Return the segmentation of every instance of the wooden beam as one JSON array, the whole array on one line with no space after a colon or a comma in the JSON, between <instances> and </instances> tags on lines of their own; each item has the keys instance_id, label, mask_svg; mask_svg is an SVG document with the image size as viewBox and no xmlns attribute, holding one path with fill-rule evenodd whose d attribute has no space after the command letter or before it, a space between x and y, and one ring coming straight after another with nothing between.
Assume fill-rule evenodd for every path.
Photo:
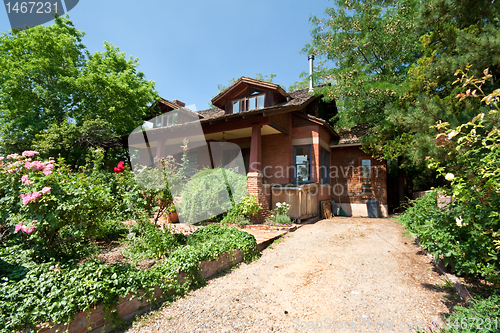
<instances>
[{"instance_id":1,"label":"wooden beam","mask_svg":"<svg viewBox=\"0 0 500 333\"><path fill-rule=\"evenodd\" d=\"M284 134L288 135L289 133L289 131L283 127L275 124L269 124L269 126L275 129Z\"/></svg>"},{"instance_id":2,"label":"wooden beam","mask_svg":"<svg viewBox=\"0 0 500 333\"><path fill-rule=\"evenodd\" d=\"M209 124L202 124L204 134L208 134L226 131L241 129L251 127L256 124L265 125L269 125L270 122L269 117L257 117L250 119L242 120L214 125Z\"/></svg>"}]
</instances>

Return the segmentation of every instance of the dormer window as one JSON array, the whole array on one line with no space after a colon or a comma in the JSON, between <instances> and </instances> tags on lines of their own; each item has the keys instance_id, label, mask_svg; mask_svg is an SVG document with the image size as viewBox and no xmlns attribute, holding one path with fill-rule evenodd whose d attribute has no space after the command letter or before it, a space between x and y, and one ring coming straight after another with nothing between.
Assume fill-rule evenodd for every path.
<instances>
[{"instance_id":1,"label":"dormer window","mask_svg":"<svg viewBox=\"0 0 500 333\"><path fill-rule=\"evenodd\" d=\"M246 111L258 110L277 105L286 101L290 96L279 85L246 77L241 77L226 89L212 99L212 104L217 107L225 111L226 114L235 114Z\"/></svg>"},{"instance_id":2,"label":"dormer window","mask_svg":"<svg viewBox=\"0 0 500 333\"><path fill-rule=\"evenodd\" d=\"M153 126L157 128L160 127L165 127L174 125L178 123L178 113L176 112L168 112L168 113L161 115L157 117L156 118L155 126Z\"/></svg>"},{"instance_id":3,"label":"dormer window","mask_svg":"<svg viewBox=\"0 0 500 333\"><path fill-rule=\"evenodd\" d=\"M164 126L171 126L177 124L178 119L178 115L176 111L175 113L170 113L166 115L166 125Z\"/></svg>"},{"instance_id":4,"label":"dormer window","mask_svg":"<svg viewBox=\"0 0 500 333\"><path fill-rule=\"evenodd\" d=\"M237 112L247 111L264 108L265 98L265 93L255 92L249 97L238 99L232 101L232 109L233 113L239 113Z\"/></svg>"}]
</instances>

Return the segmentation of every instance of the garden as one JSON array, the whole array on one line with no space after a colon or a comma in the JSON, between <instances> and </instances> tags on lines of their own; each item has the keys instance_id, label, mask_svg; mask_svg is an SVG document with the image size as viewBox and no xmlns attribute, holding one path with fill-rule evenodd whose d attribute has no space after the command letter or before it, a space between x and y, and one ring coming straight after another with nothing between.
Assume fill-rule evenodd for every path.
<instances>
[{"instance_id":1,"label":"garden","mask_svg":"<svg viewBox=\"0 0 500 333\"><path fill-rule=\"evenodd\" d=\"M215 259L236 249L242 251L244 261L249 262L257 258L259 254L254 236L229 225L248 225L250 217L257 214L261 208L255 196L248 196L244 190L231 192L231 206L223 207L227 212L217 215L188 235L164 223L181 207L189 220L189 203L197 202L196 209L210 211L216 205L210 197L197 190L204 174L218 175L223 173L242 189L246 187L246 178L228 170L201 170L185 184L186 190L180 203L175 204L167 182L182 181L187 150L179 163L172 159L163 160L159 168L144 168L135 173L123 162L119 162L111 171L105 166L103 149L90 149L85 164L75 169L68 166L63 158L42 158L37 151L25 151L0 157L0 310L0 332L20 331L27 328L36 331L43 325L56 325L70 322L76 313L89 311L101 304L110 323L118 325L122 322L115 309L120 299L127 297L142 297L153 303L160 297L154 292L159 288L171 299L203 284L199 266L202 261ZM292 223L286 214L290 206L285 204L279 204L267 224L279 225ZM142 186L141 182L165 182L164 186ZM111 251L119 254L120 260L108 260L106 256ZM212 193L229 189L210 183ZM185 279L177 278L182 271Z\"/></svg>"},{"instance_id":2,"label":"garden","mask_svg":"<svg viewBox=\"0 0 500 333\"><path fill-rule=\"evenodd\" d=\"M447 123L439 123L435 126L440 132L436 138L436 145L446 154L443 162L428 158L429 166L450 183L448 187L437 188L414 202L400 218L400 222L417 238L420 245L436 257L436 261L442 261L450 271L464 278L475 299L469 305L457 307L449 320L452 324L447 331L452 332L475 332L479 324L483 328L482 332L496 332L498 327L497 321L500 316L500 277L500 133L497 128L498 120L500 88L489 94L483 93L483 86L492 76L486 68L482 78L475 78L469 74L470 65L463 70L458 70L455 75L459 78L454 82L470 89L456 96L462 100L468 98L480 98L487 108L478 114L470 121L453 128ZM452 197L451 203L443 207L437 205L437 196L442 194Z\"/></svg>"}]
</instances>

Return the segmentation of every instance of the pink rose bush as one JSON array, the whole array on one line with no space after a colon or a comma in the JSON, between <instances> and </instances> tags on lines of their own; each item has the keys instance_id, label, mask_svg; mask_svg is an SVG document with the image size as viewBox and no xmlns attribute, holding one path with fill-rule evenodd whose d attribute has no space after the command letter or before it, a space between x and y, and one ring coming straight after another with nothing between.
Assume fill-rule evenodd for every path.
<instances>
[{"instance_id":1,"label":"pink rose bush","mask_svg":"<svg viewBox=\"0 0 500 333\"><path fill-rule=\"evenodd\" d=\"M15 233L19 233L17 232L22 231L24 233L25 233L29 234L34 231L34 226L32 225L28 228L27 226L23 225L23 222L19 222L16 226L15 229Z\"/></svg>"},{"instance_id":2,"label":"pink rose bush","mask_svg":"<svg viewBox=\"0 0 500 333\"><path fill-rule=\"evenodd\" d=\"M114 201L112 189L108 176L105 171L98 170L82 172L78 172L65 165L63 159L57 160L40 158L37 151L30 150L17 154L11 154L0 157L0 213L0 234L5 238L21 239L24 245L34 250L34 257L39 258L53 258L73 255L71 244L80 244L74 246L81 246L90 240L96 238L101 229L101 225L117 205ZM117 167L119 172L124 171L124 162L120 162ZM118 177L124 183L127 177Z\"/></svg>"}]
</instances>

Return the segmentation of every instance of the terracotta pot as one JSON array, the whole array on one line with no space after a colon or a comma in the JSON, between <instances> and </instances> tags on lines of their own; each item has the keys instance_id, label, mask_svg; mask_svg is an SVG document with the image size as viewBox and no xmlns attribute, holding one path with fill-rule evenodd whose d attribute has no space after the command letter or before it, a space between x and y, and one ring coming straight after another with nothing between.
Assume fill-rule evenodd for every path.
<instances>
[{"instance_id":1,"label":"terracotta pot","mask_svg":"<svg viewBox=\"0 0 500 333\"><path fill-rule=\"evenodd\" d=\"M171 213L167 214L166 218L168 222L172 223L176 223L179 222L178 215L178 213L176 212Z\"/></svg>"}]
</instances>

